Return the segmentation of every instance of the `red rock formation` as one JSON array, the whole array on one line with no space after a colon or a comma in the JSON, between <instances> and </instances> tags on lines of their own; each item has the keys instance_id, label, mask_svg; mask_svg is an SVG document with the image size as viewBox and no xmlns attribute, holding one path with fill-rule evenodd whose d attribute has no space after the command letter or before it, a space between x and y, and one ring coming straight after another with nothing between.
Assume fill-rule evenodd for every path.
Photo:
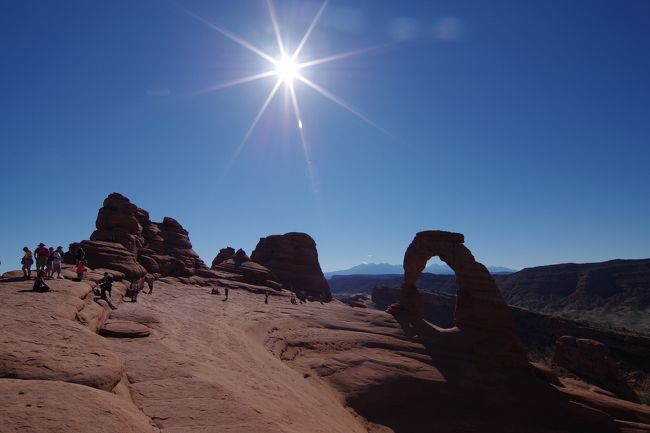
<instances>
[{"instance_id":1,"label":"red rock formation","mask_svg":"<svg viewBox=\"0 0 650 433\"><path fill-rule=\"evenodd\" d=\"M213 262L212 270L221 271L241 276L241 281L251 284L266 286L275 289L281 289L282 285L278 278L267 268L259 264L254 262L248 257L243 249L239 249L236 253L233 248L223 248ZM229 255L231 257L218 263L218 257L223 258ZM232 249L232 254L229 253Z\"/></svg>"},{"instance_id":2,"label":"red rock formation","mask_svg":"<svg viewBox=\"0 0 650 433\"><path fill-rule=\"evenodd\" d=\"M235 249L229 246L228 247L220 249L219 253L217 255L212 262L212 264L211 268L214 269L218 265L224 262L225 261L233 258L235 254Z\"/></svg>"},{"instance_id":3,"label":"red rock formation","mask_svg":"<svg viewBox=\"0 0 650 433\"><path fill-rule=\"evenodd\" d=\"M207 270L206 266L193 249L187 231L173 218L165 217L161 223L152 222L147 211L139 208L120 193L112 193L104 201L96 221L96 229L90 236L91 241L100 241L100 244L88 244L91 250L86 250L89 266L94 266L122 270L122 268L116 268L111 260L114 256L119 255L119 263L126 262L130 263L134 261L140 264L145 271L143 274L139 268L133 272L126 272L128 276L140 276L147 272L163 276L190 276L195 274L197 270ZM119 248L119 254L114 252L99 254L97 246L108 247L117 245L122 245L123 251ZM72 244L66 259L68 263L73 262L77 244Z\"/></svg>"},{"instance_id":4,"label":"red rock formation","mask_svg":"<svg viewBox=\"0 0 650 433\"><path fill-rule=\"evenodd\" d=\"M129 278L138 278L145 275L147 271L141 264L136 261L136 257L120 243L113 242L85 240L79 243L72 243L68 252L65 257L66 263L74 263L74 253L80 246L84 249L89 267L93 269L105 268L121 272Z\"/></svg>"},{"instance_id":5,"label":"red rock formation","mask_svg":"<svg viewBox=\"0 0 650 433\"><path fill-rule=\"evenodd\" d=\"M570 336L562 336L557 340L553 359L553 363L570 371L585 380L611 392L619 398L638 403L640 399L626 382L616 362L611 358L608 348L602 343L594 340L577 338Z\"/></svg>"},{"instance_id":6,"label":"red rock formation","mask_svg":"<svg viewBox=\"0 0 650 433\"><path fill-rule=\"evenodd\" d=\"M465 344L469 343L477 357L477 362L508 365L514 367L527 369L529 366L526 353L517 337L509 308L503 299L494 280L484 265L476 261L470 251L463 244L464 238L463 234L441 231L426 231L418 233L407 249L404 258L404 281L401 288L400 301L389 308L389 312L398 315L405 313L418 319L422 319L423 307L421 296L416 286L416 282L431 257L438 256L454 270L459 290L457 295L454 324L462 332L457 338Z\"/></svg>"},{"instance_id":7,"label":"red rock formation","mask_svg":"<svg viewBox=\"0 0 650 433\"><path fill-rule=\"evenodd\" d=\"M271 270L286 287L296 292L303 291L308 295L317 299L322 296L326 301L331 299L330 289L321 269L318 259L318 255L315 241L308 235L304 233L291 232L283 235L274 235L261 238L252 254L251 259Z\"/></svg>"}]
</instances>

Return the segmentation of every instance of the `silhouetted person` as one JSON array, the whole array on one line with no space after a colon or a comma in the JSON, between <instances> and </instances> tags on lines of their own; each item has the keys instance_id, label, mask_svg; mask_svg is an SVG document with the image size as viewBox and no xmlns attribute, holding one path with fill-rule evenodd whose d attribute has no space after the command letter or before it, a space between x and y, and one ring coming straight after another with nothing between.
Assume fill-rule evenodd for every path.
<instances>
[{"instance_id":1,"label":"silhouetted person","mask_svg":"<svg viewBox=\"0 0 650 433\"><path fill-rule=\"evenodd\" d=\"M152 276L147 279L147 283L149 288L149 290L148 294L152 294L153 289L154 285L154 277Z\"/></svg>"},{"instance_id":2,"label":"silhouetted person","mask_svg":"<svg viewBox=\"0 0 650 433\"><path fill-rule=\"evenodd\" d=\"M84 249L80 246L79 246L76 251L75 256L76 264L78 264L81 262L85 261L85 253Z\"/></svg>"},{"instance_id":3,"label":"silhouetted person","mask_svg":"<svg viewBox=\"0 0 650 433\"><path fill-rule=\"evenodd\" d=\"M268 304L269 292L267 292L269 291L265 292L265 304Z\"/></svg>"},{"instance_id":4,"label":"silhouetted person","mask_svg":"<svg viewBox=\"0 0 650 433\"><path fill-rule=\"evenodd\" d=\"M216 288L212 288L211 293L213 295L220 295L220 293L219 289L215 287Z\"/></svg>"},{"instance_id":5,"label":"silhouetted person","mask_svg":"<svg viewBox=\"0 0 650 433\"><path fill-rule=\"evenodd\" d=\"M46 268L46 278L52 278L53 271L54 249L53 247L49 247L48 252L49 250L49 255L47 259Z\"/></svg>"},{"instance_id":6,"label":"silhouetted person","mask_svg":"<svg viewBox=\"0 0 650 433\"><path fill-rule=\"evenodd\" d=\"M223 301L227 301L228 299L229 293L229 289L227 286L224 291L225 295L225 299L224 297Z\"/></svg>"},{"instance_id":7,"label":"silhouetted person","mask_svg":"<svg viewBox=\"0 0 650 433\"><path fill-rule=\"evenodd\" d=\"M45 280L45 272L41 270L42 271L38 271L37 276L34 282L32 290L38 292L47 292L50 290L49 286L45 283L44 278Z\"/></svg>"},{"instance_id":8,"label":"silhouetted person","mask_svg":"<svg viewBox=\"0 0 650 433\"><path fill-rule=\"evenodd\" d=\"M295 293L292 292L290 297L290 301L292 305L293 304L296 305L297 303L296 297Z\"/></svg>"}]
</instances>

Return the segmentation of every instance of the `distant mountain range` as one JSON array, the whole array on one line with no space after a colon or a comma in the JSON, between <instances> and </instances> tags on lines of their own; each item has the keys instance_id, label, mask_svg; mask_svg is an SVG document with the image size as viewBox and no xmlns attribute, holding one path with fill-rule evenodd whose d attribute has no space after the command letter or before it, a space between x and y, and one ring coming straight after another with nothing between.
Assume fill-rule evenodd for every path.
<instances>
[{"instance_id":1,"label":"distant mountain range","mask_svg":"<svg viewBox=\"0 0 650 433\"><path fill-rule=\"evenodd\" d=\"M363 263L344 270L323 273L327 279L337 275L388 275L403 274L403 269L402 265L398 265L386 263ZM442 275L450 275L454 274L453 270L446 265L434 263L425 268L424 272ZM492 266L487 269L493 274L509 274L517 271L504 267Z\"/></svg>"}]
</instances>

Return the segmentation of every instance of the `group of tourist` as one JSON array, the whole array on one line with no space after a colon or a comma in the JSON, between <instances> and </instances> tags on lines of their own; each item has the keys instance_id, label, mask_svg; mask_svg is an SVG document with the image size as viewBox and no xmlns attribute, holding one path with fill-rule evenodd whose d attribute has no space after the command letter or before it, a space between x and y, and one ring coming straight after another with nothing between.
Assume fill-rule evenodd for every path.
<instances>
[{"instance_id":1,"label":"group of tourist","mask_svg":"<svg viewBox=\"0 0 650 433\"><path fill-rule=\"evenodd\" d=\"M61 278L61 267L64 254L63 249L60 245L55 249L52 247L46 247L44 243L39 243L33 252L27 247L23 248L24 255L21 260L23 274L25 279L30 279L35 258L36 264L36 268L37 274L43 272L42 278L53 279L56 272L56 279ZM83 255L83 250L80 249Z\"/></svg>"},{"instance_id":2,"label":"group of tourist","mask_svg":"<svg viewBox=\"0 0 650 433\"><path fill-rule=\"evenodd\" d=\"M49 291L49 287L45 281L47 279L61 279L62 264L64 253L63 248L59 245L55 250L52 246L48 248L44 243L39 243L33 252L27 247L22 248L24 254L21 260L21 268L24 279L31 279L32 268L35 258L37 275L33 287L33 291L44 292ZM82 280L86 272L85 252L80 246L76 252L75 256L76 262L76 271L78 280Z\"/></svg>"}]
</instances>

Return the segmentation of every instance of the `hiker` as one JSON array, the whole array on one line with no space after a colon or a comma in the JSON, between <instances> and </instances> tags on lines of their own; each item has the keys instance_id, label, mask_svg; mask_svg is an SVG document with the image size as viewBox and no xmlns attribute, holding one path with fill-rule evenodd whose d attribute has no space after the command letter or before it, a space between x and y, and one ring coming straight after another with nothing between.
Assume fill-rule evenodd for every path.
<instances>
[{"instance_id":1,"label":"hiker","mask_svg":"<svg viewBox=\"0 0 650 433\"><path fill-rule=\"evenodd\" d=\"M81 246L79 246L76 251L75 256L76 263L77 265L81 262L84 262L85 260L85 252Z\"/></svg>"},{"instance_id":2,"label":"hiker","mask_svg":"<svg viewBox=\"0 0 650 433\"><path fill-rule=\"evenodd\" d=\"M82 281L84 276L87 271L87 269L84 261L81 261L77 263L76 268L77 279L78 281Z\"/></svg>"},{"instance_id":3,"label":"hiker","mask_svg":"<svg viewBox=\"0 0 650 433\"><path fill-rule=\"evenodd\" d=\"M212 288L211 293L213 295L220 295L220 292L218 288L216 287L214 288Z\"/></svg>"},{"instance_id":4,"label":"hiker","mask_svg":"<svg viewBox=\"0 0 650 433\"><path fill-rule=\"evenodd\" d=\"M99 297L94 300L102 299L106 301L110 308L114 310L117 309L110 298L110 296L112 289L113 277L106 272L105 271L104 278L99 282L99 286L101 289L101 293ZM108 297L107 293L108 291Z\"/></svg>"},{"instance_id":5,"label":"hiker","mask_svg":"<svg viewBox=\"0 0 650 433\"><path fill-rule=\"evenodd\" d=\"M48 251L49 253L47 260L45 274L46 278L51 279L52 277L52 270L54 257L53 255L54 251L54 247L49 247Z\"/></svg>"},{"instance_id":6,"label":"hiker","mask_svg":"<svg viewBox=\"0 0 650 433\"><path fill-rule=\"evenodd\" d=\"M297 296L299 301L300 301L300 304L306 303L306 295L304 291L299 291Z\"/></svg>"},{"instance_id":7,"label":"hiker","mask_svg":"<svg viewBox=\"0 0 650 433\"><path fill-rule=\"evenodd\" d=\"M130 285L126 292L125 297L129 297L131 298L131 302L137 302L137 297L140 291L140 286L139 288L138 280L134 278L132 280Z\"/></svg>"},{"instance_id":8,"label":"hiker","mask_svg":"<svg viewBox=\"0 0 650 433\"><path fill-rule=\"evenodd\" d=\"M38 271L37 276L34 282L32 290L38 292L47 292L51 289L50 288L44 281L45 277L45 272L41 270L42 271Z\"/></svg>"},{"instance_id":9,"label":"hiker","mask_svg":"<svg viewBox=\"0 0 650 433\"><path fill-rule=\"evenodd\" d=\"M224 290L225 294L225 299L224 297L223 301L227 301L228 299L229 292L229 288L227 287L226 286Z\"/></svg>"},{"instance_id":10,"label":"hiker","mask_svg":"<svg viewBox=\"0 0 650 433\"><path fill-rule=\"evenodd\" d=\"M265 293L265 304L268 304L269 293L267 290Z\"/></svg>"},{"instance_id":11,"label":"hiker","mask_svg":"<svg viewBox=\"0 0 650 433\"><path fill-rule=\"evenodd\" d=\"M146 280L149 288L149 290L148 294L152 294L153 289L154 285L154 278L151 274Z\"/></svg>"},{"instance_id":12,"label":"hiker","mask_svg":"<svg viewBox=\"0 0 650 433\"><path fill-rule=\"evenodd\" d=\"M37 248L33 251L36 259L36 268L37 272L44 271L47 264L47 261L49 257L50 251L46 248L44 243L39 243Z\"/></svg>"},{"instance_id":13,"label":"hiker","mask_svg":"<svg viewBox=\"0 0 650 433\"><path fill-rule=\"evenodd\" d=\"M21 260L23 275L24 273L24 278L27 279L31 278L31 267L33 264L33 254L29 248L25 246L23 250L25 254Z\"/></svg>"},{"instance_id":14,"label":"hiker","mask_svg":"<svg viewBox=\"0 0 650 433\"><path fill-rule=\"evenodd\" d=\"M292 292L290 298L290 300L291 304L297 305L295 304L297 304L296 297L295 293Z\"/></svg>"},{"instance_id":15,"label":"hiker","mask_svg":"<svg viewBox=\"0 0 650 433\"><path fill-rule=\"evenodd\" d=\"M61 246L58 246L56 250L53 252L52 269L52 278L54 278L53 276L56 271L57 275L56 279L63 278L60 274L61 274L61 267L63 255L64 254L63 250Z\"/></svg>"}]
</instances>

